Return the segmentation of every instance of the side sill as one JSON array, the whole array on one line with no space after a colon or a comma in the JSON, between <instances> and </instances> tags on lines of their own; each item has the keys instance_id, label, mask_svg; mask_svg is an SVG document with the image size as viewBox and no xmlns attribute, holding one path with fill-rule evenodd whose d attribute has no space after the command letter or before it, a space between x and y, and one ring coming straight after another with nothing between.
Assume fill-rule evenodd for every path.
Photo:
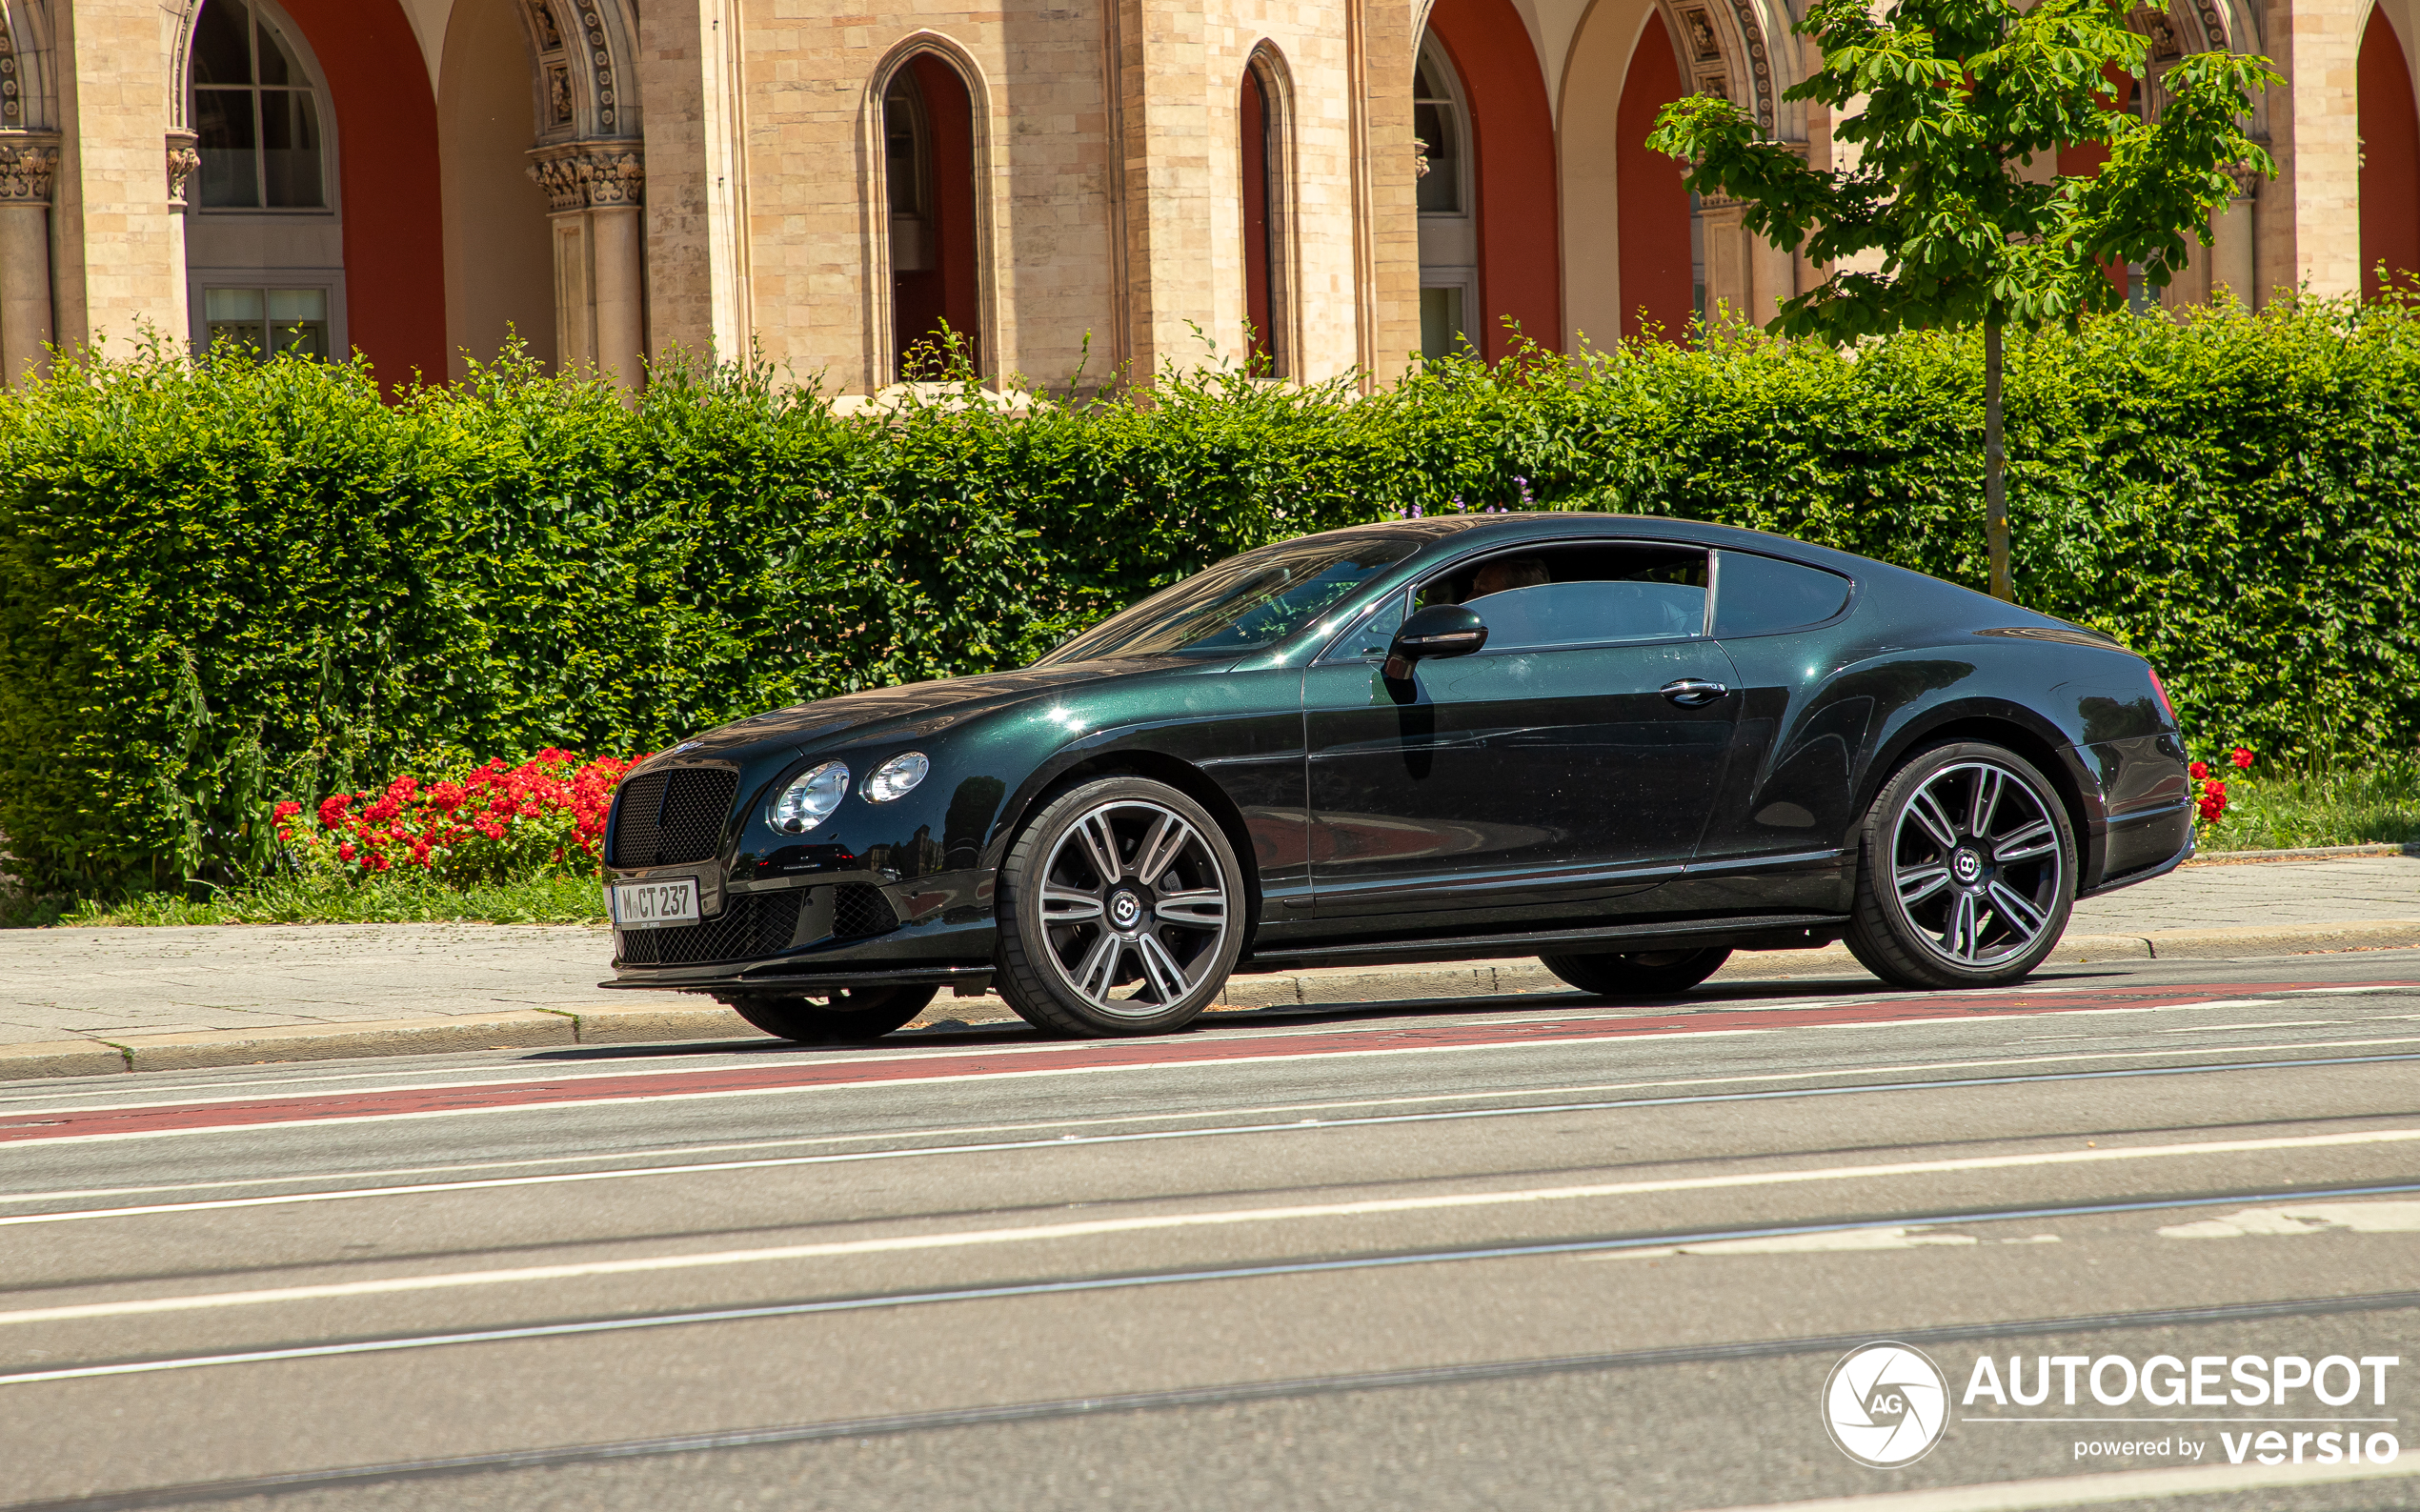
<instances>
[{"instance_id":1,"label":"side sill","mask_svg":"<svg viewBox=\"0 0 2420 1512\"><path fill-rule=\"evenodd\" d=\"M1316 967L1422 962L1527 956L1565 950L1639 950L1661 945L1708 947L1722 945L1755 948L1778 934L1835 931L1848 922L1848 916L1838 914L1790 914L1702 918L1591 928L1455 937L1396 942L1369 942L1297 947L1257 954L1239 964L1238 971L1260 972Z\"/></svg>"}]
</instances>

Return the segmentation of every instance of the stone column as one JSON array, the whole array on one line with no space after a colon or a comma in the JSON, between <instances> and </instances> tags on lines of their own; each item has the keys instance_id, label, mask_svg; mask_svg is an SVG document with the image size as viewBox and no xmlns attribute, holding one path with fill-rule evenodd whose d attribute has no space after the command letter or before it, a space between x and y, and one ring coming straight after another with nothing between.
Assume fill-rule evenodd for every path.
<instances>
[{"instance_id":1,"label":"stone column","mask_svg":"<svg viewBox=\"0 0 2420 1512\"><path fill-rule=\"evenodd\" d=\"M594 369L628 392L643 384L646 349L645 266L640 220L644 177L643 154L635 142L589 140L534 150L531 174L548 193L551 208L557 318L558 366L561 370Z\"/></svg>"},{"instance_id":2,"label":"stone column","mask_svg":"<svg viewBox=\"0 0 2420 1512\"><path fill-rule=\"evenodd\" d=\"M1721 313L1760 322L1749 237L1743 225L1744 207L1739 201L1709 197L1701 199L1700 214L1704 258L1706 319L1710 327Z\"/></svg>"},{"instance_id":3,"label":"stone column","mask_svg":"<svg viewBox=\"0 0 2420 1512\"><path fill-rule=\"evenodd\" d=\"M645 103L644 150L655 178L644 211L650 352L676 347L727 361L747 358L754 332L749 272L747 172L738 0L649 0L640 16L639 86Z\"/></svg>"},{"instance_id":4,"label":"stone column","mask_svg":"<svg viewBox=\"0 0 2420 1512\"><path fill-rule=\"evenodd\" d=\"M1138 376L1155 373L1166 358L1189 367L1201 361L1203 350L1188 322L1212 307L1214 297L1211 198L1216 179L1210 154L1208 17L1199 9L1149 7L1139 0L1108 0L1119 9L1113 42L1118 51L1114 98L1122 138L1122 213L1129 336L1125 351Z\"/></svg>"},{"instance_id":5,"label":"stone column","mask_svg":"<svg viewBox=\"0 0 2420 1512\"><path fill-rule=\"evenodd\" d=\"M2221 286L2231 291L2236 299L2248 306L2256 305L2258 290L2255 281L2259 179L2238 176L2236 193L2212 220L2213 243L2208 249L2196 249L2196 262L2208 261L2208 276L2203 298L2210 298Z\"/></svg>"},{"instance_id":6,"label":"stone column","mask_svg":"<svg viewBox=\"0 0 2420 1512\"><path fill-rule=\"evenodd\" d=\"M106 346L107 354L126 355L151 332L181 347L189 337L182 187L194 163L191 133L175 130L170 108L170 31L157 0L77 0L52 8L62 154L52 195L54 332L62 347Z\"/></svg>"},{"instance_id":7,"label":"stone column","mask_svg":"<svg viewBox=\"0 0 2420 1512\"><path fill-rule=\"evenodd\" d=\"M2358 293L2361 270L2358 231L2358 57L2360 25L2368 8L2349 0L2267 0L2268 48L2286 82L2268 91L2268 122L2280 177L2262 191L2254 242L2256 288L2241 291L2248 303L2264 304L2277 293L2308 284L2310 292L2321 297Z\"/></svg>"},{"instance_id":8,"label":"stone column","mask_svg":"<svg viewBox=\"0 0 2420 1512\"><path fill-rule=\"evenodd\" d=\"M50 205L59 155L55 134L0 131L0 388L22 383L30 370L37 375L48 371L47 344L54 338L50 246Z\"/></svg>"}]
</instances>

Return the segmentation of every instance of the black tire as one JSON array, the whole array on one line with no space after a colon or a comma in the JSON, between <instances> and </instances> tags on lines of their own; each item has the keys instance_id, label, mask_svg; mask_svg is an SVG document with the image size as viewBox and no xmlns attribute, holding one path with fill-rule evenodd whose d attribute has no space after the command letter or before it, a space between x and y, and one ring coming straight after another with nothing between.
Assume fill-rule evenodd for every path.
<instances>
[{"instance_id":1,"label":"black tire","mask_svg":"<svg viewBox=\"0 0 2420 1512\"><path fill-rule=\"evenodd\" d=\"M1894 986L1929 989L2000 986L2024 978L2055 950L2072 908L2079 862L2071 820L2056 790L2037 768L2010 750L1980 741L1933 747L1913 756L1882 787L1860 826L1857 881L1845 943L1863 965Z\"/></svg>"},{"instance_id":2,"label":"black tire","mask_svg":"<svg viewBox=\"0 0 2420 1512\"><path fill-rule=\"evenodd\" d=\"M877 1040L914 1019L938 994L938 985L927 984L854 990L832 995L825 1003L807 998L756 995L734 995L719 998L752 1025L772 1036L810 1044L865 1043Z\"/></svg>"},{"instance_id":3,"label":"black tire","mask_svg":"<svg viewBox=\"0 0 2420 1512\"><path fill-rule=\"evenodd\" d=\"M1216 998L1240 953L1246 897L1240 865L1220 825L1200 804L1173 787L1132 776L1083 782L1049 798L1021 829L1002 860L996 905L1000 937L995 986L1013 1009L1044 1033L1099 1037L1162 1033L1184 1027Z\"/></svg>"},{"instance_id":4,"label":"black tire","mask_svg":"<svg viewBox=\"0 0 2420 1512\"><path fill-rule=\"evenodd\" d=\"M1726 946L1707 949L1582 955L1549 955L1539 958L1548 970L1574 987L1594 997L1612 998L1659 998L1682 995L1710 977L1733 953Z\"/></svg>"}]
</instances>

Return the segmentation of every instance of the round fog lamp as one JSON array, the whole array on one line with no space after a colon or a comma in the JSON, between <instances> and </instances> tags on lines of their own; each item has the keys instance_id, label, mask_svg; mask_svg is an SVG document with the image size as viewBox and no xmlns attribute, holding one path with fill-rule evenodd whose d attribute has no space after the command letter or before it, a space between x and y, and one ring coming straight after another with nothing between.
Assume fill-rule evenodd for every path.
<instances>
[{"instance_id":1,"label":"round fog lamp","mask_svg":"<svg viewBox=\"0 0 2420 1512\"><path fill-rule=\"evenodd\" d=\"M930 771L930 761L923 753L912 751L895 756L881 764L866 780L862 791L868 801L877 803L888 802L902 796L918 785Z\"/></svg>"},{"instance_id":2,"label":"round fog lamp","mask_svg":"<svg viewBox=\"0 0 2420 1512\"><path fill-rule=\"evenodd\" d=\"M771 806L770 818L773 827L781 833L795 835L807 833L832 815L846 793L849 777L848 767L839 761L826 762L797 776L783 791Z\"/></svg>"}]
</instances>

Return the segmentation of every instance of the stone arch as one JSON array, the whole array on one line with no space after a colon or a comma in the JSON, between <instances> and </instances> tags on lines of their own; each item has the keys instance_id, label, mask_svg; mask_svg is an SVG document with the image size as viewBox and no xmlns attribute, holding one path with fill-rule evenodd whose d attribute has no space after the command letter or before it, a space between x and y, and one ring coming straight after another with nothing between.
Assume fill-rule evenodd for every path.
<instances>
[{"instance_id":1,"label":"stone arch","mask_svg":"<svg viewBox=\"0 0 2420 1512\"><path fill-rule=\"evenodd\" d=\"M939 31L918 30L896 43L871 70L859 110L859 159L863 168L861 202L865 208L865 298L869 389L897 380L892 235L887 199L891 170L884 118L886 97L898 74L921 58L931 58L948 70L966 91L970 109L973 253L978 361L1003 353L994 264L996 230L992 90L984 72L968 50Z\"/></svg>"},{"instance_id":2,"label":"stone arch","mask_svg":"<svg viewBox=\"0 0 2420 1512\"><path fill-rule=\"evenodd\" d=\"M1273 375L1299 375L1302 337L1299 292L1301 288L1298 228L1297 101L1293 78L1283 53L1273 40L1263 37L1252 47L1238 83L1240 91L1246 79L1258 86L1265 114L1263 129L1266 157L1263 187L1266 215L1265 268L1267 319L1261 334L1269 349ZM1246 250L1247 318L1252 318L1250 248Z\"/></svg>"},{"instance_id":3,"label":"stone arch","mask_svg":"<svg viewBox=\"0 0 2420 1512\"><path fill-rule=\"evenodd\" d=\"M56 89L52 73L54 54L48 0L0 0L0 131L55 131L59 125Z\"/></svg>"},{"instance_id":4,"label":"stone arch","mask_svg":"<svg viewBox=\"0 0 2420 1512\"><path fill-rule=\"evenodd\" d=\"M1684 89L1727 99L1748 111L1766 136L1775 135L1778 120L1773 61L1765 40L1765 25L1754 0L1655 0L1677 55Z\"/></svg>"},{"instance_id":5,"label":"stone arch","mask_svg":"<svg viewBox=\"0 0 2420 1512\"><path fill-rule=\"evenodd\" d=\"M540 148L569 141L636 140L641 136L640 100L635 65L637 24L629 0L513 0L530 49L535 141Z\"/></svg>"}]
</instances>

